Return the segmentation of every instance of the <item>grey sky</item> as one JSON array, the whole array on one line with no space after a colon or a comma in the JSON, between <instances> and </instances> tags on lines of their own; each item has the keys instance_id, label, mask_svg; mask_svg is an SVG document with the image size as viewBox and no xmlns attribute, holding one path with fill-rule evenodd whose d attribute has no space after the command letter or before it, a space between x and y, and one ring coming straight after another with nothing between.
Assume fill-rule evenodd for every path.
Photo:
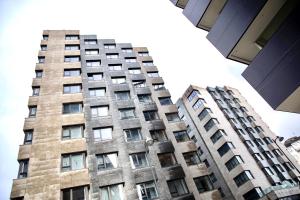
<instances>
[{"instance_id":1,"label":"grey sky","mask_svg":"<svg viewBox=\"0 0 300 200\"><path fill-rule=\"evenodd\" d=\"M80 29L82 34L97 34L99 38L112 38L119 42L131 43L135 46L147 46L149 51L160 71L160 75L164 78L167 87L171 92L174 103L191 83L203 87L228 85L237 88L247 98L249 102L274 132L283 136L300 135L300 115L273 111L240 75L246 66L226 59L206 40L206 32L196 28L183 16L180 9L175 7L167 0L80 0L0 0L0 65L1 69L0 76L1 83L0 114L0 134L1 138L0 153L1 162L0 169L0 199L8 199L12 183L12 179L16 177L18 168L17 159L18 145L22 144L23 138L22 126L28 111L27 106L28 97L31 93L31 84L37 59L41 36L44 29Z\"/></svg>"}]
</instances>

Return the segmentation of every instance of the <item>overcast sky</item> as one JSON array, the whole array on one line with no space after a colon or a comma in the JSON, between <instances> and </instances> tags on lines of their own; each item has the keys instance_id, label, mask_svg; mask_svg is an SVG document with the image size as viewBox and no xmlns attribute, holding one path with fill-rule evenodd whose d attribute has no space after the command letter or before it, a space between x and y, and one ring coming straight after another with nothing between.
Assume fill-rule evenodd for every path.
<instances>
[{"instance_id":1,"label":"overcast sky","mask_svg":"<svg viewBox=\"0 0 300 200\"><path fill-rule=\"evenodd\" d=\"M16 178L18 169L17 158L18 149L23 140L23 124L28 112L27 107L28 98L31 94L31 86L43 29L78 29L83 34L97 34L98 38L113 39L120 43L131 43L135 46L146 46L160 71L160 75L164 78L165 84L170 91L174 102L181 96L190 83L203 87L228 85L237 88L247 98L249 102L273 131L279 135L287 137L300 134L300 116L296 114L273 111L270 107L243 78L241 74L246 66L226 59L212 46L206 38L206 32L196 28L182 15L182 10L176 7L168 0L85 0L81 1L71 0L0 0L0 87L1 91L0 106L0 134L1 138L0 151L0 199L8 199L13 178Z\"/></svg>"}]
</instances>

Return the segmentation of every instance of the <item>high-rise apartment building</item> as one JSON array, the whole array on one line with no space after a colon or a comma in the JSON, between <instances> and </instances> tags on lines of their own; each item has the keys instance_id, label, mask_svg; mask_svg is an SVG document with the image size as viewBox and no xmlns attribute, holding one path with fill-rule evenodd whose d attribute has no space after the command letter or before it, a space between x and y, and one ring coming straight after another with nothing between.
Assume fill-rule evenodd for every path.
<instances>
[{"instance_id":1,"label":"high-rise apartment building","mask_svg":"<svg viewBox=\"0 0 300 200\"><path fill-rule=\"evenodd\" d=\"M300 166L300 136L294 136L296 137L292 137L288 139L284 142L284 146L285 145L287 149L290 153L297 161Z\"/></svg>"},{"instance_id":2,"label":"high-rise apartment building","mask_svg":"<svg viewBox=\"0 0 300 200\"><path fill-rule=\"evenodd\" d=\"M203 88L191 85L177 102L180 118L186 122L188 135L196 144L200 156L200 160L205 163L209 171L209 175L213 181L214 188L218 188L224 199L250 200L261 199L277 200L290 199L300 199L300 191L298 183L300 179L299 166L280 141L281 139L274 134L249 104L245 98L240 94L238 90L229 87Z\"/></svg>"},{"instance_id":3,"label":"high-rise apartment building","mask_svg":"<svg viewBox=\"0 0 300 200\"><path fill-rule=\"evenodd\" d=\"M96 35L80 35L79 31L67 30L48 30L43 32L43 38L38 56L38 62L35 68L36 75L32 83L33 92L28 101L29 115L24 122L24 144L20 145L18 157L19 167L18 178L13 180L11 199L17 200L24 199L51 199L74 200L96 199L107 200L144 200L157 199L164 200L221 199L218 189L214 189L206 165L200 162L195 143L188 137L186 124L179 118L177 107L172 103L169 91L165 88L163 79L159 75L158 71L146 47L136 48L127 43L117 43L110 39L97 39Z\"/></svg>"},{"instance_id":4,"label":"high-rise apartment building","mask_svg":"<svg viewBox=\"0 0 300 200\"><path fill-rule=\"evenodd\" d=\"M175 5L183 9L183 13L193 25L208 32L207 38L218 50L224 57L249 65L242 74L243 76L251 85L268 103L273 108L277 110L298 113L300 113L300 71L298 66L300 55L299 51L300 45L299 41L300 37L300 2L296 0L282 0L278 1L266 0L237 1L235 0L169 0Z\"/></svg>"}]
</instances>

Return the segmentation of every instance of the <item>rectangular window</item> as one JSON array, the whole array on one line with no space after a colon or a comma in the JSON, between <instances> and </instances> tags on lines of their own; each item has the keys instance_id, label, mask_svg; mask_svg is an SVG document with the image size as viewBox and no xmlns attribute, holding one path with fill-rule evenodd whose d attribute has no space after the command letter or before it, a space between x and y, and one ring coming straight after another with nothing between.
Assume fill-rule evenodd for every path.
<instances>
[{"instance_id":1,"label":"rectangular window","mask_svg":"<svg viewBox=\"0 0 300 200\"><path fill-rule=\"evenodd\" d=\"M42 78L43 72L42 70L37 70L35 71L36 75L36 78Z\"/></svg>"},{"instance_id":2,"label":"rectangular window","mask_svg":"<svg viewBox=\"0 0 300 200\"><path fill-rule=\"evenodd\" d=\"M142 140L141 129L139 128L135 128L131 129L125 129L124 131L125 137L127 142L137 141L141 141Z\"/></svg>"},{"instance_id":3,"label":"rectangular window","mask_svg":"<svg viewBox=\"0 0 300 200\"><path fill-rule=\"evenodd\" d=\"M269 137L264 137L263 139L267 145L273 143L272 139Z\"/></svg>"},{"instance_id":4,"label":"rectangular window","mask_svg":"<svg viewBox=\"0 0 300 200\"><path fill-rule=\"evenodd\" d=\"M245 183L249 180L254 179L253 175L252 174L249 170L245 170L247 171L244 171L235 177L234 180L237 186L238 187L239 187Z\"/></svg>"},{"instance_id":5,"label":"rectangular window","mask_svg":"<svg viewBox=\"0 0 300 200\"><path fill-rule=\"evenodd\" d=\"M86 60L86 66L89 67L100 67L101 65L101 60Z\"/></svg>"},{"instance_id":6,"label":"rectangular window","mask_svg":"<svg viewBox=\"0 0 300 200\"><path fill-rule=\"evenodd\" d=\"M261 153L268 159L271 159L275 157L268 151L265 151Z\"/></svg>"},{"instance_id":7,"label":"rectangular window","mask_svg":"<svg viewBox=\"0 0 300 200\"><path fill-rule=\"evenodd\" d=\"M241 111L245 113L248 111L247 108L246 108L242 106L241 108L240 106Z\"/></svg>"},{"instance_id":8,"label":"rectangular window","mask_svg":"<svg viewBox=\"0 0 300 200\"><path fill-rule=\"evenodd\" d=\"M37 110L37 106L29 106L29 117L35 117L36 115Z\"/></svg>"},{"instance_id":9,"label":"rectangular window","mask_svg":"<svg viewBox=\"0 0 300 200\"><path fill-rule=\"evenodd\" d=\"M65 38L65 40L79 40L79 35L66 35Z\"/></svg>"},{"instance_id":10,"label":"rectangular window","mask_svg":"<svg viewBox=\"0 0 300 200\"><path fill-rule=\"evenodd\" d=\"M116 44L104 44L104 49L115 49L116 48Z\"/></svg>"},{"instance_id":11,"label":"rectangular window","mask_svg":"<svg viewBox=\"0 0 300 200\"><path fill-rule=\"evenodd\" d=\"M193 90L188 97L189 102L191 102L194 98L195 97L200 95L200 92L197 90Z\"/></svg>"},{"instance_id":12,"label":"rectangular window","mask_svg":"<svg viewBox=\"0 0 300 200\"><path fill-rule=\"evenodd\" d=\"M217 179L214 173L212 173L209 175L209 179L210 179L212 183L214 183L218 180Z\"/></svg>"},{"instance_id":13,"label":"rectangular window","mask_svg":"<svg viewBox=\"0 0 300 200\"><path fill-rule=\"evenodd\" d=\"M262 169L265 174L265 175L269 176L273 176L274 174L274 173L271 169L270 167L266 167L262 168Z\"/></svg>"},{"instance_id":14,"label":"rectangular window","mask_svg":"<svg viewBox=\"0 0 300 200\"><path fill-rule=\"evenodd\" d=\"M138 55L142 57L146 57L149 56L149 52L138 52Z\"/></svg>"},{"instance_id":15,"label":"rectangular window","mask_svg":"<svg viewBox=\"0 0 300 200\"><path fill-rule=\"evenodd\" d=\"M155 91L166 90L166 89L163 83L159 83L161 84L153 84L154 89Z\"/></svg>"},{"instance_id":16,"label":"rectangular window","mask_svg":"<svg viewBox=\"0 0 300 200\"><path fill-rule=\"evenodd\" d=\"M225 154L231 149L235 148L233 144L231 142L227 142L225 143L217 150L218 152L221 157Z\"/></svg>"},{"instance_id":17,"label":"rectangular window","mask_svg":"<svg viewBox=\"0 0 300 200\"><path fill-rule=\"evenodd\" d=\"M137 184L137 188L139 199L140 200L149 200L156 199L158 196L156 186L154 183L154 181L149 181L151 182L148 182Z\"/></svg>"},{"instance_id":18,"label":"rectangular window","mask_svg":"<svg viewBox=\"0 0 300 200\"><path fill-rule=\"evenodd\" d=\"M132 81L134 87L137 88L142 88L146 87L146 83L145 80L134 80L136 81Z\"/></svg>"},{"instance_id":19,"label":"rectangular window","mask_svg":"<svg viewBox=\"0 0 300 200\"><path fill-rule=\"evenodd\" d=\"M146 157L146 153L142 152L143 153L138 153L132 154L130 155L130 159L132 167L132 169L147 167L148 166L148 162Z\"/></svg>"},{"instance_id":20,"label":"rectangular window","mask_svg":"<svg viewBox=\"0 0 300 200\"><path fill-rule=\"evenodd\" d=\"M258 161L264 160L264 159L260 153L254 153L253 155L255 160Z\"/></svg>"},{"instance_id":21,"label":"rectangular window","mask_svg":"<svg viewBox=\"0 0 300 200\"><path fill-rule=\"evenodd\" d=\"M200 120L200 121L204 119L208 114L213 113L211 109L209 108L204 108L198 116L198 117Z\"/></svg>"},{"instance_id":22,"label":"rectangular window","mask_svg":"<svg viewBox=\"0 0 300 200\"><path fill-rule=\"evenodd\" d=\"M147 75L152 78L160 77L158 72L148 72Z\"/></svg>"},{"instance_id":23,"label":"rectangular window","mask_svg":"<svg viewBox=\"0 0 300 200\"><path fill-rule=\"evenodd\" d=\"M126 78L124 77L112 77L111 79L113 84L125 84L126 82Z\"/></svg>"},{"instance_id":24,"label":"rectangular window","mask_svg":"<svg viewBox=\"0 0 300 200\"><path fill-rule=\"evenodd\" d=\"M88 80L91 81L99 81L103 79L103 73L88 73L87 76L88 76Z\"/></svg>"},{"instance_id":25,"label":"rectangular window","mask_svg":"<svg viewBox=\"0 0 300 200\"><path fill-rule=\"evenodd\" d=\"M256 126L255 129L258 133L260 133L264 131L261 126Z\"/></svg>"},{"instance_id":26,"label":"rectangular window","mask_svg":"<svg viewBox=\"0 0 300 200\"><path fill-rule=\"evenodd\" d=\"M164 130L151 130L150 132L151 138L152 138L154 142L159 142L167 140L167 138L166 134Z\"/></svg>"},{"instance_id":27,"label":"rectangular window","mask_svg":"<svg viewBox=\"0 0 300 200\"><path fill-rule=\"evenodd\" d=\"M252 122L256 121L253 116L249 116L247 117L248 121Z\"/></svg>"},{"instance_id":28,"label":"rectangular window","mask_svg":"<svg viewBox=\"0 0 300 200\"><path fill-rule=\"evenodd\" d=\"M130 92L128 91L118 91L120 92L115 92L116 101L117 100L121 100L122 101L126 100L130 100Z\"/></svg>"},{"instance_id":29,"label":"rectangular window","mask_svg":"<svg viewBox=\"0 0 300 200\"><path fill-rule=\"evenodd\" d=\"M62 129L62 138L63 140L72 139L83 138L83 134L84 130L83 125L72 125L68 126L63 126Z\"/></svg>"},{"instance_id":30,"label":"rectangular window","mask_svg":"<svg viewBox=\"0 0 300 200\"><path fill-rule=\"evenodd\" d=\"M123 119L129 119L134 118L136 117L135 113L135 109L133 108L127 108L129 109L125 108L127 109L119 109L120 114L120 118Z\"/></svg>"},{"instance_id":31,"label":"rectangular window","mask_svg":"<svg viewBox=\"0 0 300 200\"><path fill-rule=\"evenodd\" d=\"M46 51L47 49L47 45L41 45L41 51Z\"/></svg>"},{"instance_id":32,"label":"rectangular window","mask_svg":"<svg viewBox=\"0 0 300 200\"><path fill-rule=\"evenodd\" d=\"M134 57L125 57L125 62L128 63L133 63L137 62L136 58Z\"/></svg>"},{"instance_id":33,"label":"rectangular window","mask_svg":"<svg viewBox=\"0 0 300 200\"><path fill-rule=\"evenodd\" d=\"M236 155L234 156L225 163L226 167L227 167L228 171L230 171L240 164L245 162L243 160L239 155Z\"/></svg>"},{"instance_id":34,"label":"rectangular window","mask_svg":"<svg viewBox=\"0 0 300 200\"><path fill-rule=\"evenodd\" d=\"M201 163L200 158L197 152L196 151L192 151L192 152L183 153L184 158L187 165L187 166L196 165Z\"/></svg>"},{"instance_id":35,"label":"rectangular window","mask_svg":"<svg viewBox=\"0 0 300 200\"><path fill-rule=\"evenodd\" d=\"M89 95L92 97L104 97L105 95L105 91L106 93L105 88L89 88Z\"/></svg>"},{"instance_id":36,"label":"rectangular window","mask_svg":"<svg viewBox=\"0 0 300 200\"><path fill-rule=\"evenodd\" d=\"M109 108L108 106L93 106L92 108L91 106L91 111L92 117L101 117L108 116L108 112Z\"/></svg>"},{"instance_id":37,"label":"rectangular window","mask_svg":"<svg viewBox=\"0 0 300 200\"><path fill-rule=\"evenodd\" d=\"M214 189L210 179L209 176L205 175L207 176L203 176L195 178L194 177L194 181L198 190L199 193L201 193L213 190Z\"/></svg>"},{"instance_id":38,"label":"rectangular window","mask_svg":"<svg viewBox=\"0 0 300 200\"><path fill-rule=\"evenodd\" d=\"M140 68L132 68L128 70L130 74L141 74L142 73Z\"/></svg>"},{"instance_id":39,"label":"rectangular window","mask_svg":"<svg viewBox=\"0 0 300 200\"><path fill-rule=\"evenodd\" d=\"M33 130L24 130L24 144L23 142L24 145L28 144L32 144L33 132Z\"/></svg>"},{"instance_id":40,"label":"rectangular window","mask_svg":"<svg viewBox=\"0 0 300 200\"><path fill-rule=\"evenodd\" d=\"M123 48L121 49L123 53L132 53L133 51L133 49L131 48Z\"/></svg>"},{"instance_id":41,"label":"rectangular window","mask_svg":"<svg viewBox=\"0 0 300 200\"><path fill-rule=\"evenodd\" d=\"M79 45L75 45L67 44L65 46L65 50L80 50L80 46Z\"/></svg>"},{"instance_id":42,"label":"rectangular window","mask_svg":"<svg viewBox=\"0 0 300 200\"><path fill-rule=\"evenodd\" d=\"M206 102L204 99L200 98L195 102L194 106L193 104L193 109L196 110L205 104Z\"/></svg>"},{"instance_id":43,"label":"rectangular window","mask_svg":"<svg viewBox=\"0 0 300 200\"><path fill-rule=\"evenodd\" d=\"M70 63L75 62L80 62L80 56L65 56L64 58L64 62L72 62Z\"/></svg>"},{"instance_id":44,"label":"rectangular window","mask_svg":"<svg viewBox=\"0 0 300 200\"><path fill-rule=\"evenodd\" d=\"M112 127L104 127L102 128L94 128L93 130L94 138L95 142L105 141L113 139L112 138Z\"/></svg>"},{"instance_id":45,"label":"rectangular window","mask_svg":"<svg viewBox=\"0 0 300 200\"><path fill-rule=\"evenodd\" d=\"M118 166L118 158L117 153L109 153L107 154L102 154L96 155L97 161L97 167L98 171L109 169L117 168Z\"/></svg>"},{"instance_id":46,"label":"rectangular window","mask_svg":"<svg viewBox=\"0 0 300 200\"><path fill-rule=\"evenodd\" d=\"M179 116L177 112L173 113L166 113L166 117L169 122L176 122L181 121Z\"/></svg>"},{"instance_id":47,"label":"rectangular window","mask_svg":"<svg viewBox=\"0 0 300 200\"><path fill-rule=\"evenodd\" d=\"M64 69L64 77L71 77L80 76L81 74L81 70L79 69Z\"/></svg>"},{"instance_id":48,"label":"rectangular window","mask_svg":"<svg viewBox=\"0 0 300 200\"><path fill-rule=\"evenodd\" d=\"M160 97L158 98L159 100L161 105L172 105L173 103L171 99L171 97Z\"/></svg>"},{"instance_id":49,"label":"rectangular window","mask_svg":"<svg viewBox=\"0 0 300 200\"><path fill-rule=\"evenodd\" d=\"M118 71L122 70L122 64L108 64L108 67L110 71Z\"/></svg>"},{"instance_id":50,"label":"rectangular window","mask_svg":"<svg viewBox=\"0 0 300 200\"><path fill-rule=\"evenodd\" d=\"M85 51L85 55L98 55L99 54L99 50L97 49L86 49Z\"/></svg>"},{"instance_id":51,"label":"rectangular window","mask_svg":"<svg viewBox=\"0 0 300 200\"><path fill-rule=\"evenodd\" d=\"M48 40L49 39L49 35L43 35L43 40Z\"/></svg>"},{"instance_id":52,"label":"rectangular window","mask_svg":"<svg viewBox=\"0 0 300 200\"><path fill-rule=\"evenodd\" d=\"M38 59L38 63L45 63L45 56L39 56Z\"/></svg>"},{"instance_id":53,"label":"rectangular window","mask_svg":"<svg viewBox=\"0 0 300 200\"><path fill-rule=\"evenodd\" d=\"M100 187L100 200L123 200L123 193L124 195L123 189L123 185L121 184L117 184L119 185L113 185L102 187Z\"/></svg>"},{"instance_id":54,"label":"rectangular window","mask_svg":"<svg viewBox=\"0 0 300 200\"><path fill-rule=\"evenodd\" d=\"M175 179L177 180L172 180L167 182L169 189L170 192L172 197L178 197L189 193L189 192L184 179Z\"/></svg>"},{"instance_id":55,"label":"rectangular window","mask_svg":"<svg viewBox=\"0 0 300 200\"><path fill-rule=\"evenodd\" d=\"M204 126L205 130L208 131L214 126L220 123L219 122L217 119L213 118L209 120Z\"/></svg>"},{"instance_id":56,"label":"rectangular window","mask_svg":"<svg viewBox=\"0 0 300 200\"><path fill-rule=\"evenodd\" d=\"M28 175L28 169L29 163L29 159L24 159L26 160L21 160L17 161L19 162L19 169L18 176L19 180L21 178L26 178Z\"/></svg>"},{"instance_id":57,"label":"rectangular window","mask_svg":"<svg viewBox=\"0 0 300 200\"><path fill-rule=\"evenodd\" d=\"M154 66L153 61L143 61L142 64L143 62L143 66L147 67L148 66Z\"/></svg>"},{"instance_id":58,"label":"rectangular window","mask_svg":"<svg viewBox=\"0 0 300 200\"><path fill-rule=\"evenodd\" d=\"M35 86L33 87L32 88L32 96L39 96L40 91L40 87L39 86Z\"/></svg>"},{"instance_id":59,"label":"rectangular window","mask_svg":"<svg viewBox=\"0 0 300 200\"><path fill-rule=\"evenodd\" d=\"M174 136L175 136L177 142L182 142L189 141L190 139L186 131L184 130L185 131L180 131L174 132Z\"/></svg>"},{"instance_id":60,"label":"rectangular window","mask_svg":"<svg viewBox=\"0 0 300 200\"><path fill-rule=\"evenodd\" d=\"M253 143L249 140L245 140L244 143L247 147L248 148L254 147Z\"/></svg>"},{"instance_id":61,"label":"rectangular window","mask_svg":"<svg viewBox=\"0 0 300 200\"><path fill-rule=\"evenodd\" d=\"M88 45L92 45L97 44L97 40L95 39L85 39L84 42L84 44Z\"/></svg>"},{"instance_id":62,"label":"rectangular window","mask_svg":"<svg viewBox=\"0 0 300 200\"><path fill-rule=\"evenodd\" d=\"M80 93L81 91L81 86L82 88L81 84L75 84L73 85L64 85L63 88L63 93L65 94L69 94Z\"/></svg>"},{"instance_id":63,"label":"rectangular window","mask_svg":"<svg viewBox=\"0 0 300 200\"><path fill-rule=\"evenodd\" d=\"M225 131L223 130L219 130L215 132L210 138L213 143L215 143L222 137L224 136L222 135L226 135Z\"/></svg>"},{"instance_id":64,"label":"rectangular window","mask_svg":"<svg viewBox=\"0 0 300 200\"><path fill-rule=\"evenodd\" d=\"M175 156L174 153L161 153L163 154L158 154L158 158L160 162L162 168L165 167L169 167L174 165L177 164L177 161Z\"/></svg>"},{"instance_id":65,"label":"rectangular window","mask_svg":"<svg viewBox=\"0 0 300 200\"><path fill-rule=\"evenodd\" d=\"M74 153L70 154L63 154L62 157L62 170L63 172L68 171L82 169L85 167L85 154L83 153Z\"/></svg>"},{"instance_id":66,"label":"rectangular window","mask_svg":"<svg viewBox=\"0 0 300 200\"><path fill-rule=\"evenodd\" d=\"M160 118L159 117L157 113L157 111L143 111L144 116L146 121L156 120Z\"/></svg>"},{"instance_id":67,"label":"rectangular window","mask_svg":"<svg viewBox=\"0 0 300 200\"><path fill-rule=\"evenodd\" d=\"M63 114L67 114L78 113L82 112L82 103L64 103L63 106Z\"/></svg>"},{"instance_id":68,"label":"rectangular window","mask_svg":"<svg viewBox=\"0 0 300 200\"><path fill-rule=\"evenodd\" d=\"M109 59L118 59L119 58L119 54L115 53L111 54L106 54L106 58Z\"/></svg>"},{"instance_id":69,"label":"rectangular window","mask_svg":"<svg viewBox=\"0 0 300 200\"><path fill-rule=\"evenodd\" d=\"M62 191L62 200L84 200L88 198L88 196L87 187L85 187L81 186L81 187L70 188L64 189Z\"/></svg>"},{"instance_id":70,"label":"rectangular window","mask_svg":"<svg viewBox=\"0 0 300 200\"><path fill-rule=\"evenodd\" d=\"M278 149L274 149L273 152L277 158L278 157L279 157L283 155L283 153Z\"/></svg>"},{"instance_id":71,"label":"rectangular window","mask_svg":"<svg viewBox=\"0 0 300 200\"><path fill-rule=\"evenodd\" d=\"M153 102L150 94L140 94L142 95L138 95L139 102L144 103L152 103Z\"/></svg>"},{"instance_id":72,"label":"rectangular window","mask_svg":"<svg viewBox=\"0 0 300 200\"><path fill-rule=\"evenodd\" d=\"M263 191L260 187L255 187L257 188L254 188L249 191L243 195L243 198L246 200L260 199L260 198L264 196L264 192Z\"/></svg>"}]
</instances>

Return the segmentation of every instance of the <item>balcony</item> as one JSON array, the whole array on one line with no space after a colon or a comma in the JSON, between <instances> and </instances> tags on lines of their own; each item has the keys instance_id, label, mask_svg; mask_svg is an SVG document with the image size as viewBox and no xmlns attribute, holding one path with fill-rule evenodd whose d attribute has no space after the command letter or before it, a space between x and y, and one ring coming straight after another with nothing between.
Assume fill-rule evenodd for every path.
<instances>
[{"instance_id":1,"label":"balcony","mask_svg":"<svg viewBox=\"0 0 300 200\"><path fill-rule=\"evenodd\" d=\"M186 176L185 175L182 167L180 164L175 164L175 165L168 167L162 168L163 173L165 176L167 180L176 179L182 178Z\"/></svg>"}]
</instances>

